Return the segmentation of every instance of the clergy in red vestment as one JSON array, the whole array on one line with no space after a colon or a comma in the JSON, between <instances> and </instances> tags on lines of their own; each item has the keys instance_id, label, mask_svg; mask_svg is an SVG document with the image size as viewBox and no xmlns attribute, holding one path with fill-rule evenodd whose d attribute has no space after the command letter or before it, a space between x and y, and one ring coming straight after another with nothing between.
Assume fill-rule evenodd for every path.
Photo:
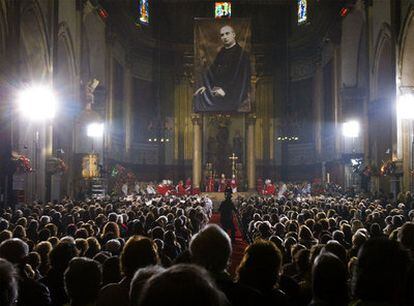
<instances>
[{"instance_id":1,"label":"clergy in red vestment","mask_svg":"<svg viewBox=\"0 0 414 306\"><path fill-rule=\"evenodd\" d=\"M225 175L226 174L221 174L221 177L219 181L218 192L224 192L226 189L227 185L227 181Z\"/></svg>"},{"instance_id":2,"label":"clergy in red vestment","mask_svg":"<svg viewBox=\"0 0 414 306\"><path fill-rule=\"evenodd\" d=\"M237 193L237 183L236 176L234 175L232 175L232 178L230 182L230 186L233 193Z\"/></svg>"},{"instance_id":3,"label":"clergy in red vestment","mask_svg":"<svg viewBox=\"0 0 414 306\"><path fill-rule=\"evenodd\" d=\"M269 178L265 183L266 183L264 191L264 195L274 195L276 190L276 189L274 185Z\"/></svg>"},{"instance_id":4,"label":"clergy in red vestment","mask_svg":"<svg viewBox=\"0 0 414 306\"><path fill-rule=\"evenodd\" d=\"M182 180L180 180L177 185L176 188L176 192L178 196L182 196L186 195L186 190L184 186L184 184Z\"/></svg>"},{"instance_id":5,"label":"clergy in red vestment","mask_svg":"<svg viewBox=\"0 0 414 306\"><path fill-rule=\"evenodd\" d=\"M163 196L165 196L169 194L169 187L167 181L168 180L164 180L159 184L157 186L157 193Z\"/></svg>"},{"instance_id":6,"label":"clergy in red vestment","mask_svg":"<svg viewBox=\"0 0 414 306\"><path fill-rule=\"evenodd\" d=\"M187 178L185 184L185 190L187 195L191 195L192 193L192 182L191 178Z\"/></svg>"},{"instance_id":7,"label":"clergy in red vestment","mask_svg":"<svg viewBox=\"0 0 414 306\"><path fill-rule=\"evenodd\" d=\"M207 181L206 188L206 192L214 192L214 188L215 182L213 177L210 177Z\"/></svg>"}]
</instances>

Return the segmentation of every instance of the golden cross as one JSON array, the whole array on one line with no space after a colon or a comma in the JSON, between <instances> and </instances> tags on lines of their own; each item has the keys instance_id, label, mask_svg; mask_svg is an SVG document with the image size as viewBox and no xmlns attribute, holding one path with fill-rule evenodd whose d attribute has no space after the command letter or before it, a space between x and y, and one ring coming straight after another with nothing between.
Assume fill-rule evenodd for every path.
<instances>
[{"instance_id":1,"label":"golden cross","mask_svg":"<svg viewBox=\"0 0 414 306\"><path fill-rule=\"evenodd\" d=\"M234 154L236 153L233 153L232 156L229 157L229 158L232 162L232 175L236 175L236 164L235 166L237 159L238 161L238 157Z\"/></svg>"}]
</instances>

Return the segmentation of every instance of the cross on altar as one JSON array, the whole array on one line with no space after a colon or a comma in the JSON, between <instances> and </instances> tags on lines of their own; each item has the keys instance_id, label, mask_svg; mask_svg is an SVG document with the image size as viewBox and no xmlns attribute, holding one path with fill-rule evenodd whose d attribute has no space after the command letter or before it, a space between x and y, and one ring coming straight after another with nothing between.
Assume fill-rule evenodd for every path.
<instances>
[{"instance_id":1,"label":"cross on altar","mask_svg":"<svg viewBox=\"0 0 414 306\"><path fill-rule=\"evenodd\" d=\"M236 175L236 164L235 166L237 159L238 161L238 157L234 154L236 153L233 153L232 156L229 157L229 158L232 162L232 175Z\"/></svg>"}]
</instances>

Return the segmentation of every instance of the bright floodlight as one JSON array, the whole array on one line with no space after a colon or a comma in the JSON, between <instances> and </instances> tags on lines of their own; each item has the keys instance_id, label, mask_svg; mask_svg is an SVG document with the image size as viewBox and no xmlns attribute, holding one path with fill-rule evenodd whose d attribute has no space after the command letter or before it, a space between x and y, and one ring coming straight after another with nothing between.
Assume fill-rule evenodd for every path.
<instances>
[{"instance_id":1,"label":"bright floodlight","mask_svg":"<svg viewBox=\"0 0 414 306\"><path fill-rule=\"evenodd\" d=\"M90 137L102 137L104 132L104 124L102 123L90 123L87 127L87 136Z\"/></svg>"},{"instance_id":2,"label":"bright floodlight","mask_svg":"<svg viewBox=\"0 0 414 306\"><path fill-rule=\"evenodd\" d=\"M404 119L414 119L414 95L410 93L408 93L403 95L399 96L397 106L397 114L399 118Z\"/></svg>"},{"instance_id":3,"label":"bright floodlight","mask_svg":"<svg viewBox=\"0 0 414 306\"><path fill-rule=\"evenodd\" d=\"M18 102L19 110L23 115L31 120L36 121L51 119L55 116L57 104L56 102L56 98L53 91L49 88L45 86L34 86L23 89L18 96Z\"/></svg>"},{"instance_id":4,"label":"bright floodlight","mask_svg":"<svg viewBox=\"0 0 414 306\"><path fill-rule=\"evenodd\" d=\"M360 130L360 126L359 122L354 120L351 120L344 123L343 124L342 133L343 131L343 136L346 137L355 138L359 136Z\"/></svg>"}]
</instances>

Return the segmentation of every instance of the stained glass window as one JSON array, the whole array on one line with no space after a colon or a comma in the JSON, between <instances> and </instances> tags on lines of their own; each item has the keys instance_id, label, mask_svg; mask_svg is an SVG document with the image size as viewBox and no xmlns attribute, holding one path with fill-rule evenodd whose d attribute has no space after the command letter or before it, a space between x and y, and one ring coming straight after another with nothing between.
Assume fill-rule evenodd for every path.
<instances>
[{"instance_id":1,"label":"stained glass window","mask_svg":"<svg viewBox=\"0 0 414 306\"><path fill-rule=\"evenodd\" d=\"M298 15L298 24L302 24L306 22L307 20L307 0L297 0L298 6L298 11L297 9Z\"/></svg>"},{"instance_id":2,"label":"stained glass window","mask_svg":"<svg viewBox=\"0 0 414 306\"><path fill-rule=\"evenodd\" d=\"M215 5L215 18L231 18L231 2L216 2Z\"/></svg>"},{"instance_id":3,"label":"stained glass window","mask_svg":"<svg viewBox=\"0 0 414 306\"><path fill-rule=\"evenodd\" d=\"M139 22L143 24L149 24L149 0L139 0Z\"/></svg>"}]
</instances>

